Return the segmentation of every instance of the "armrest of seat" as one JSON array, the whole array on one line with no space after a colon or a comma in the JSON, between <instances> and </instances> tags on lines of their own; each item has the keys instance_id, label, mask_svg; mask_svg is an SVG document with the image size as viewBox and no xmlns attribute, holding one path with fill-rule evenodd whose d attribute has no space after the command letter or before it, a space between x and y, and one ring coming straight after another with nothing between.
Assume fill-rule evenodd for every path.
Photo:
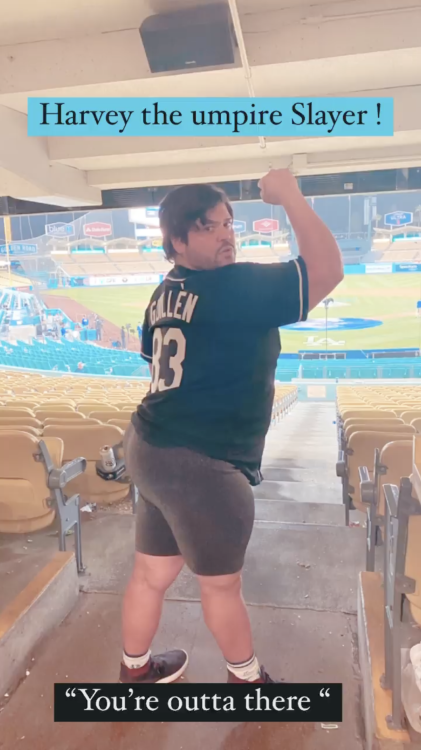
<instances>
[{"instance_id":1,"label":"armrest of seat","mask_svg":"<svg viewBox=\"0 0 421 750\"><path fill-rule=\"evenodd\" d=\"M87 462L85 458L77 458L61 466L64 452L64 443L61 438L53 437L47 437L39 442L40 449L46 468L48 476L47 483L50 490L63 489L68 482L80 475L86 470Z\"/></svg>"},{"instance_id":2,"label":"armrest of seat","mask_svg":"<svg viewBox=\"0 0 421 750\"><path fill-rule=\"evenodd\" d=\"M340 478L344 478L346 471L345 451L339 451L338 454L338 459L336 465L336 476Z\"/></svg>"},{"instance_id":3,"label":"armrest of seat","mask_svg":"<svg viewBox=\"0 0 421 750\"><path fill-rule=\"evenodd\" d=\"M383 484L383 490L386 504L387 504L390 516L396 518L397 516L398 510L399 488L395 485L387 484Z\"/></svg>"},{"instance_id":4,"label":"armrest of seat","mask_svg":"<svg viewBox=\"0 0 421 750\"><path fill-rule=\"evenodd\" d=\"M84 473L87 466L87 462L85 458L80 457L68 462L61 467L52 469L49 473L48 480L48 485L50 489L64 489L67 484L72 480Z\"/></svg>"},{"instance_id":5,"label":"armrest of seat","mask_svg":"<svg viewBox=\"0 0 421 750\"><path fill-rule=\"evenodd\" d=\"M374 482L370 478L369 472L367 467L363 466L359 467L360 485L361 499L363 503L370 504L374 502L375 488Z\"/></svg>"}]
</instances>

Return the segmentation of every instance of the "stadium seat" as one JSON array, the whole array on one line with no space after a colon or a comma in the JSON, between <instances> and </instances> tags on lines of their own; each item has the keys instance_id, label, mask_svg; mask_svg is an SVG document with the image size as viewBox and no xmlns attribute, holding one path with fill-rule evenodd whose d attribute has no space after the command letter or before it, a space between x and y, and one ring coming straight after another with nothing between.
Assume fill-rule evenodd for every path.
<instances>
[{"instance_id":1,"label":"stadium seat","mask_svg":"<svg viewBox=\"0 0 421 750\"><path fill-rule=\"evenodd\" d=\"M413 467L411 464L411 477L403 477L398 485L384 483L385 509L385 548L383 573L384 579L384 615L385 637L384 658L385 668L382 680L382 686L391 692L392 709L390 713L395 727L405 728L402 683L402 673L409 659L403 657L413 645L420 643L421 612L421 549L419 541L421 537L421 506L411 480ZM414 456L418 453L417 447L418 437L415 442Z\"/></svg>"},{"instance_id":2,"label":"stadium seat","mask_svg":"<svg viewBox=\"0 0 421 750\"><path fill-rule=\"evenodd\" d=\"M15 408L4 407L0 407L0 417L22 417L26 416L30 417L35 418L35 413L31 410L25 407Z\"/></svg>"},{"instance_id":3,"label":"stadium seat","mask_svg":"<svg viewBox=\"0 0 421 750\"><path fill-rule=\"evenodd\" d=\"M42 434L42 430L36 428L32 426L20 424L20 425L13 424L13 425L0 425L0 431L9 431L11 430L21 432L25 432L34 436L40 438Z\"/></svg>"},{"instance_id":4,"label":"stadium seat","mask_svg":"<svg viewBox=\"0 0 421 750\"><path fill-rule=\"evenodd\" d=\"M0 532L7 533L27 533L45 528L53 522L55 515L55 509L50 505L51 493L48 487L48 478L45 465L40 458L39 440L34 436L24 432L1 430L0 435ZM51 458L55 466L62 466L64 443L59 439L45 441Z\"/></svg>"},{"instance_id":5,"label":"stadium seat","mask_svg":"<svg viewBox=\"0 0 421 750\"><path fill-rule=\"evenodd\" d=\"M103 403L77 404L77 413L78 413L87 417L95 408L102 410L108 407L105 398ZM112 408L111 411L115 411Z\"/></svg>"},{"instance_id":6,"label":"stadium seat","mask_svg":"<svg viewBox=\"0 0 421 750\"><path fill-rule=\"evenodd\" d=\"M111 419L107 421L107 424L116 426L117 427L124 431L125 431L131 422L130 418L126 420L120 419Z\"/></svg>"},{"instance_id":7,"label":"stadium seat","mask_svg":"<svg viewBox=\"0 0 421 750\"><path fill-rule=\"evenodd\" d=\"M421 417L419 418L413 419L410 424L414 427L417 433L421 433Z\"/></svg>"},{"instance_id":8,"label":"stadium seat","mask_svg":"<svg viewBox=\"0 0 421 750\"><path fill-rule=\"evenodd\" d=\"M110 419L125 419L125 413L117 410L111 410L107 407L106 409L102 410L94 410L88 414L89 418L97 419L101 422L109 422Z\"/></svg>"},{"instance_id":9,"label":"stadium seat","mask_svg":"<svg viewBox=\"0 0 421 750\"><path fill-rule=\"evenodd\" d=\"M402 414L406 412L410 412L414 411L418 412L418 416L420 416L421 418L421 406L416 403L411 403L413 404L402 404L396 407L396 412L398 416L402 418Z\"/></svg>"},{"instance_id":10,"label":"stadium seat","mask_svg":"<svg viewBox=\"0 0 421 750\"><path fill-rule=\"evenodd\" d=\"M66 403L62 403L54 401L42 401L42 409L47 410L63 412L75 412L75 406Z\"/></svg>"},{"instance_id":11,"label":"stadium seat","mask_svg":"<svg viewBox=\"0 0 421 750\"><path fill-rule=\"evenodd\" d=\"M70 426L75 424L75 420L72 418L63 417L59 417L53 416L45 419L43 423L45 427L51 425L70 425ZM101 420L97 419L92 419L86 418L81 421L83 421L83 426L101 424ZM81 420L76 420L78 424Z\"/></svg>"},{"instance_id":12,"label":"stadium seat","mask_svg":"<svg viewBox=\"0 0 421 750\"><path fill-rule=\"evenodd\" d=\"M69 483L69 490L73 493L78 493L85 503L95 503L99 505L117 502L127 497L130 490L129 486L114 481L106 482L96 475L96 463L100 458L100 449L106 445L112 446L121 442L124 432L115 426L105 425L95 425L91 426L77 425L56 426L50 425L44 428L44 435L57 437L61 438L64 444L64 461L70 461L79 456L85 458L87 462L87 467L84 473Z\"/></svg>"},{"instance_id":13,"label":"stadium seat","mask_svg":"<svg viewBox=\"0 0 421 750\"><path fill-rule=\"evenodd\" d=\"M368 420L365 422L348 426L344 433L347 445L352 434L356 432L392 432L396 434L415 434L415 429L410 425L402 423L398 423L390 425L384 425L380 422L374 422L370 424Z\"/></svg>"},{"instance_id":14,"label":"stadium seat","mask_svg":"<svg viewBox=\"0 0 421 750\"><path fill-rule=\"evenodd\" d=\"M383 473L380 474L380 488L378 504L378 509L379 515L383 518L385 514L384 497L383 488L385 484L391 484L399 486L400 482L403 477L410 477L412 473L413 449L413 438L406 437L385 446L380 454L379 460L381 466L386 467Z\"/></svg>"},{"instance_id":15,"label":"stadium seat","mask_svg":"<svg viewBox=\"0 0 421 750\"><path fill-rule=\"evenodd\" d=\"M421 410L414 410L412 411L406 411L401 414L401 416L402 420L406 423L411 424L414 419L416 419L421 418Z\"/></svg>"},{"instance_id":16,"label":"stadium seat","mask_svg":"<svg viewBox=\"0 0 421 750\"><path fill-rule=\"evenodd\" d=\"M19 408L23 407L28 409L32 411L40 406L40 402L31 401L17 400L7 400L3 405L9 408Z\"/></svg>"},{"instance_id":17,"label":"stadium seat","mask_svg":"<svg viewBox=\"0 0 421 750\"><path fill-rule=\"evenodd\" d=\"M403 420L397 417L395 418L363 418L348 418L343 424L343 429L345 432L347 428L356 424L366 425L379 425L383 428L388 427L399 424L405 424Z\"/></svg>"},{"instance_id":18,"label":"stadium seat","mask_svg":"<svg viewBox=\"0 0 421 750\"><path fill-rule=\"evenodd\" d=\"M35 418L43 422L50 417L70 419L77 421L80 421L84 419L84 415L77 412L70 411L66 411L46 409L42 408L43 409L37 409L35 413Z\"/></svg>"},{"instance_id":19,"label":"stadium seat","mask_svg":"<svg viewBox=\"0 0 421 750\"><path fill-rule=\"evenodd\" d=\"M42 429L42 422L34 418L30 417L2 417L0 414L0 426L14 426L25 425L33 427L37 429Z\"/></svg>"},{"instance_id":20,"label":"stadium seat","mask_svg":"<svg viewBox=\"0 0 421 750\"><path fill-rule=\"evenodd\" d=\"M361 418L347 418L341 425L340 421L338 422L340 434L344 440L346 430L351 426L358 424L363 425L368 425L372 426L379 425L382 429L386 427L391 427L398 424L405 424L402 420L398 418L382 418L378 419L377 416L375 419L365 418L359 417Z\"/></svg>"},{"instance_id":21,"label":"stadium seat","mask_svg":"<svg viewBox=\"0 0 421 750\"><path fill-rule=\"evenodd\" d=\"M402 478L410 476L412 469L413 447L413 439L408 438L387 443L382 450L375 449L373 479L369 478L369 472L366 466L359 468L361 501L367 505L367 532L366 571L375 571L375 547L380 543L381 533L380 529L384 527L385 509L383 488L385 484L391 484L399 486Z\"/></svg>"},{"instance_id":22,"label":"stadium seat","mask_svg":"<svg viewBox=\"0 0 421 750\"><path fill-rule=\"evenodd\" d=\"M349 418L357 418L361 417L367 419L371 418L375 419L380 417L383 418L396 418L396 413L391 410L378 410L371 407L366 409L347 409L342 412L341 416L343 421Z\"/></svg>"},{"instance_id":23,"label":"stadium seat","mask_svg":"<svg viewBox=\"0 0 421 750\"><path fill-rule=\"evenodd\" d=\"M75 403L70 403L67 401L52 401L44 399L42 402L42 409L56 409L56 411L75 411L76 407Z\"/></svg>"},{"instance_id":24,"label":"stadium seat","mask_svg":"<svg viewBox=\"0 0 421 750\"><path fill-rule=\"evenodd\" d=\"M355 509L365 512L365 506L361 496L359 467L367 467L367 473L366 480L373 480L375 457L376 448L380 451L386 444L395 440L402 440L405 433L388 431L367 431L352 432L344 450L340 450L336 467L337 476L342 479L342 495L345 508L346 525L349 524L350 502ZM415 434L414 428L407 433Z\"/></svg>"},{"instance_id":25,"label":"stadium seat","mask_svg":"<svg viewBox=\"0 0 421 750\"><path fill-rule=\"evenodd\" d=\"M373 479L375 450L379 448L380 452L386 444L398 440L402 440L402 433L388 432L372 432L363 431L359 432L354 432L351 436L348 443L348 449L353 452L348 455L348 474L349 484L348 489L355 507L364 512L365 506L361 499L359 471L359 466L366 466L371 479Z\"/></svg>"},{"instance_id":26,"label":"stadium seat","mask_svg":"<svg viewBox=\"0 0 421 750\"><path fill-rule=\"evenodd\" d=\"M410 578L415 582L415 592L406 594L410 605L410 611L417 625L421 627L421 546L420 542L421 536L421 515L413 515L409 517L408 526L408 535L405 564L405 575Z\"/></svg>"},{"instance_id":27,"label":"stadium seat","mask_svg":"<svg viewBox=\"0 0 421 750\"><path fill-rule=\"evenodd\" d=\"M113 405L106 403L102 404L98 404L93 406L90 411L89 414L93 414L95 412L107 411L112 412L118 413L120 411Z\"/></svg>"},{"instance_id":28,"label":"stadium seat","mask_svg":"<svg viewBox=\"0 0 421 750\"><path fill-rule=\"evenodd\" d=\"M34 393L35 395L35 390L29 387L25 386L18 387L20 386L14 384L13 388L13 392L16 394L23 394Z\"/></svg>"}]
</instances>

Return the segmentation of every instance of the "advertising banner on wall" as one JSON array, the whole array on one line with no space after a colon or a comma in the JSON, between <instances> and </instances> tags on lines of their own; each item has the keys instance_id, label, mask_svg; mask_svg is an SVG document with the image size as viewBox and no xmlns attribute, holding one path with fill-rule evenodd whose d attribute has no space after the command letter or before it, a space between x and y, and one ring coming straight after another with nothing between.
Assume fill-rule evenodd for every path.
<instances>
[{"instance_id":1,"label":"advertising banner on wall","mask_svg":"<svg viewBox=\"0 0 421 750\"><path fill-rule=\"evenodd\" d=\"M63 222L54 222L56 223L45 224L45 233L50 236L59 238L62 237L66 238L75 235L75 227L71 224Z\"/></svg>"},{"instance_id":2,"label":"advertising banner on wall","mask_svg":"<svg viewBox=\"0 0 421 750\"><path fill-rule=\"evenodd\" d=\"M393 264L373 263L375 264L365 264L366 274L388 274L393 273Z\"/></svg>"},{"instance_id":3,"label":"advertising banner on wall","mask_svg":"<svg viewBox=\"0 0 421 750\"><path fill-rule=\"evenodd\" d=\"M84 235L88 237L97 238L102 238L112 235L112 228L111 224L97 221L85 224L83 228Z\"/></svg>"},{"instance_id":4,"label":"advertising banner on wall","mask_svg":"<svg viewBox=\"0 0 421 750\"><path fill-rule=\"evenodd\" d=\"M246 221L240 220L235 220L233 223L233 227L234 231L236 234L240 234L246 231Z\"/></svg>"},{"instance_id":5,"label":"advertising banner on wall","mask_svg":"<svg viewBox=\"0 0 421 750\"><path fill-rule=\"evenodd\" d=\"M385 225L392 226L404 226L413 223L413 212L398 211L394 211L385 215L384 220Z\"/></svg>"},{"instance_id":6,"label":"advertising banner on wall","mask_svg":"<svg viewBox=\"0 0 421 750\"><path fill-rule=\"evenodd\" d=\"M413 263L400 263L385 264L381 263L373 264L359 264L355 265L349 264L344 264L344 271L345 275L355 274L355 275L359 274L410 273L421 273L421 264Z\"/></svg>"},{"instance_id":7,"label":"advertising banner on wall","mask_svg":"<svg viewBox=\"0 0 421 750\"><path fill-rule=\"evenodd\" d=\"M279 221L275 219L269 218L262 218L264 219L259 219L253 222L253 231L263 233L270 233L274 231L279 231Z\"/></svg>"},{"instance_id":8,"label":"advertising banner on wall","mask_svg":"<svg viewBox=\"0 0 421 750\"><path fill-rule=\"evenodd\" d=\"M421 264L409 263L402 263L400 264L394 264L394 268L395 272L402 273L402 272L409 273L414 273L421 272Z\"/></svg>"},{"instance_id":9,"label":"advertising banner on wall","mask_svg":"<svg viewBox=\"0 0 421 750\"><path fill-rule=\"evenodd\" d=\"M19 256L32 255L37 254L38 249L36 244L9 243L9 256ZM7 249L6 245L0 245L0 256L7 256Z\"/></svg>"},{"instance_id":10,"label":"advertising banner on wall","mask_svg":"<svg viewBox=\"0 0 421 750\"><path fill-rule=\"evenodd\" d=\"M110 276L99 277L91 276L85 279L85 283L90 286L104 286L125 285L158 284L160 283L161 278L160 274L130 274L132 275Z\"/></svg>"}]
</instances>

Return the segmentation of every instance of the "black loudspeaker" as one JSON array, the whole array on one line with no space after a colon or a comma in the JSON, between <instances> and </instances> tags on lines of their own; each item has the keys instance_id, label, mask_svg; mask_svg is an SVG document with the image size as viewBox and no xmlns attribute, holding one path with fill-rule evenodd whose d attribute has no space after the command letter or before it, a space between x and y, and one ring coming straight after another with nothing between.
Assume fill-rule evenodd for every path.
<instances>
[{"instance_id":1,"label":"black loudspeaker","mask_svg":"<svg viewBox=\"0 0 421 750\"><path fill-rule=\"evenodd\" d=\"M140 28L140 34L152 73L187 70L233 64L235 60L235 36L228 6L219 4L179 10L173 13L151 16L145 19Z\"/></svg>"}]
</instances>

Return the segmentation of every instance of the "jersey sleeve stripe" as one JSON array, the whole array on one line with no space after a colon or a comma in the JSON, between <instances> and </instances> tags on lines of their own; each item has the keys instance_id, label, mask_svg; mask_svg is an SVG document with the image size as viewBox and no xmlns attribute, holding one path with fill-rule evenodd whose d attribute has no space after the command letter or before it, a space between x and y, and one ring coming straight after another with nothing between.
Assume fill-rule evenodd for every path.
<instances>
[{"instance_id":1,"label":"jersey sleeve stripe","mask_svg":"<svg viewBox=\"0 0 421 750\"><path fill-rule=\"evenodd\" d=\"M140 353L142 357L143 358L149 361L152 361L153 359L153 357L146 354L141 350Z\"/></svg>"},{"instance_id":2,"label":"jersey sleeve stripe","mask_svg":"<svg viewBox=\"0 0 421 750\"><path fill-rule=\"evenodd\" d=\"M303 317L303 285L302 274L300 265L296 259L293 260L296 265L297 270L299 279L299 292L300 304L299 321L301 321Z\"/></svg>"}]
</instances>

